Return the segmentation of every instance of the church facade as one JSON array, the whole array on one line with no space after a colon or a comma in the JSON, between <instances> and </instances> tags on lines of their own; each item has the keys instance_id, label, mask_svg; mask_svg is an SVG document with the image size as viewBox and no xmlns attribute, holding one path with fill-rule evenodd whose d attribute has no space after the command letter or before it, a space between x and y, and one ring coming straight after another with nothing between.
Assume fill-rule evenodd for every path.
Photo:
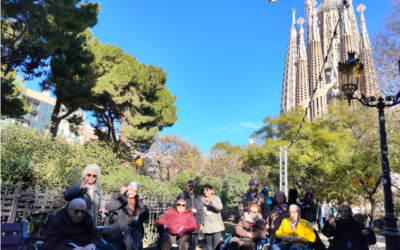
<instances>
[{"instance_id":1,"label":"church facade","mask_svg":"<svg viewBox=\"0 0 400 250\"><path fill-rule=\"evenodd\" d=\"M361 4L356 8L360 13L359 23L361 28L359 32L357 20L353 6L353 1L348 0L348 6L343 6L342 0L323 0L318 6L317 1L305 0L305 18L299 18L296 26L295 10L292 11L293 17L286 57L282 90L281 113L285 113L298 105L308 109L308 119L312 121L323 115L327 110L327 106L335 99L343 98L340 93L340 89L338 77L338 62L345 62L348 58L348 52L356 53L356 56L364 66L363 74L360 81L360 91L368 96L378 93L378 87L376 73L372 55L372 49L366 27L366 21L364 15L365 5Z\"/></svg>"}]
</instances>

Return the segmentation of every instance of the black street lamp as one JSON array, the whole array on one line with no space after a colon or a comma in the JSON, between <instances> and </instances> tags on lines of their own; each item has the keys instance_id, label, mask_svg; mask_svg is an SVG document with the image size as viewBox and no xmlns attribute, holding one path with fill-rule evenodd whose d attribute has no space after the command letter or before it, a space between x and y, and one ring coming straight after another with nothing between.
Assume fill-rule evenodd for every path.
<instances>
[{"instance_id":1,"label":"black street lamp","mask_svg":"<svg viewBox=\"0 0 400 250\"><path fill-rule=\"evenodd\" d=\"M385 231L382 233L386 240L386 249L391 250L400 249L400 235L397 226L397 219L394 213L394 207L392 194L390 172L388 156L387 140L385 126L384 108L394 106L400 103L400 92L395 96L388 96L385 98L379 97L377 101L374 96L366 97L362 92L360 98L354 96L355 91L359 90L359 81L363 69L363 65L359 61L355 59L355 53L349 53L349 59L344 63L340 63L338 68L340 85L343 92L350 105L352 99L356 99L364 105L368 107L373 107L378 109L379 115L381 158L382 156L381 163L383 174L383 181L385 201L385 214L384 218L385 224ZM400 70L400 59L399 61L399 72Z\"/></svg>"}]
</instances>

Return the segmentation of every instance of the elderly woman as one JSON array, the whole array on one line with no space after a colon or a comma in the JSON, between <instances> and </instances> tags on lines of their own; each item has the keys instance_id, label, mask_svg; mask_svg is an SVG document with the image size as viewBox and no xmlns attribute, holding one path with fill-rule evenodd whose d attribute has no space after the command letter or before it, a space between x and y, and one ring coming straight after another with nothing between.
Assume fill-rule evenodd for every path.
<instances>
[{"instance_id":1,"label":"elderly woman","mask_svg":"<svg viewBox=\"0 0 400 250\"><path fill-rule=\"evenodd\" d=\"M267 226L267 234L271 240L269 241L270 247L274 241L275 237L275 232L277 231L281 224L282 220L286 218L290 218L289 212L288 209L286 202L286 198L285 194L281 191L277 191L274 195L272 206L273 207L268 217L266 222Z\"/></svg>"},{"instance_id":2,"label":"elderly woman","mask_svg":"<svg viewBox=\"0 0 400 250\"><path fill-rule=\"evenodd\" d=\"M236 236L232 238L225 248L228 250L256 250L257 245L260 240L266 238L266 225L263 218L261 214L261 207L256 204L250 204L248 210L248 212L246 212L242 215L238 224L235 228Z\"/></svg>"},{"instance_id":3,"label":"elderly woman","mask_svg":"<svg viewBox=\"0 0 400 250\"><path fill-rule=\"evenodd\" d=\"M139 190L139 184L136 182L132 182L126 187L122 187L120 191L114 194L106 205L106 209L109 211L116 211L117 215L107 219L106 224L111 226L111 229L107 232L110 242L115 245L115 249L120 250L123 242L126 250L139 250L143 249L143 243L142 239L144 234L143 221L147 220L149 216L149 209L144 204L137 194Z\"/></svg>"},{"instance_id":4,"label":"elderly woman","mask_svg":"<svg viewBox=\"0 0 400 250\"><path fill-rule=\"evenodd\" d=\"M204 221L203 206L200 195L196 194L195 192L197 185L196 181L192 180L189 180L186 184L184 192L178 195L176 201L180 199L182 199L186 200L186 206L187 209L191 209L196 219L196 220L198 227L191 237L191 248L192 250L196 250L198 240L200 232L203 230L204 225Z\"/></svg>"},{"instance_id":5,"label":"elderly woman","mask_svg":"<svg viewBox=\"0 0 400 250\"><path fill-rule=\"evenodd\" d=\"M334 237L331 242L329 250L340 250L344 249L365 250L369 249L369 245L376 244L376 237L372 229L366 229L362 223L355 220L351 215L351 209L349 205L341 204L338 210L340 217L337 221L332 214L325 223L323 227L322 232L325 236L329 237Z\"/></svg>"},{"instance_id":6,"label":"elderly woman","mask_svg":"<svg viewBox=\"0 0 400 250\"><path fill-rule=\"evenodd\" d=\"M223 205L219 196L216 196L213 187L210 185L206 184L203 188L204 195L201 199L203 206L204 223L203 234L205 235L206 245L206 250L214 250L220 242L221 236L221 232L225 230L220 211L223 209Z\"/></svg>"},{"instance_id":7,"label":"elderly woman","mask_svg":"<svg viewBox=\"0 0 400 250\"><path fill-rule=\"evenodd\" d=\"M192 234L197 228L197 224L192 209L186 209L187 204L185 199L178 199L175 204L175 208L171 208L157 221L156 226L161 236L159 244L161 250L170 250L173 243L174 244L178 244L178 250L188 250L189 242Z\"/></svg>"},{"instance_id":8,"label":"elderly woman","mask_svg":"<svg viewBox=\"0 0 400 250\"><path fill-rule=\"evenodd\" d=\"M82 179L77 181L65 192L64 197L65 201L70 201L76 198L81 198L85 200L86 204L86 209L88 213L92 218L96 227L97 225L98 214L105 211L105 204L102 200L102 189L101 185L97 181L101 176L101 171L100 167L96 164L90 164L85 167L82 173Z\"/></svg>"}]
</instances>

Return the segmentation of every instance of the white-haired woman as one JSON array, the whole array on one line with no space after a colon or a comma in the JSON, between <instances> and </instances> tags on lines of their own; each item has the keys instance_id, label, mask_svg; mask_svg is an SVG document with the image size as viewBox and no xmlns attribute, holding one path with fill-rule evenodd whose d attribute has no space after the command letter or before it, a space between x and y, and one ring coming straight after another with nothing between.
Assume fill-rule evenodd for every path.
<instances>
[{"instance_id":1,"label":"white-haired woman","mask_svg":"<svg viewBox=\"0 0 400 250\"><path fill-rule=\"evenodd\" d=\"M149 218L149 209L144 204L137 194L139 190L139 184L136 182L132 182L126 187L122 187L120 191L114 194L106 205L106 209L109 211L117 211L117 215L110 218L107 218L106 225L111 225L111 228L108 232L108 241L115 245L115 249L120 250L123 242L126 250L139 250L143 249L143 243L142 239L144 234L143 226L143 222Z\"/></svg>"},{"instance_id":2,"label":"white-haired woman","mask_svg":"<svg viewBox=\"0 0 400 250\"><path fill-rule=\"evenodd\" d=\"M101 211L105 212L105 204L102 198L102 193L103 191L101 186L97 181L101 176L101 171L100 167L96 164L88 164L84 169L82 173L82 179L77 181L65 192L64 197L65 201L70 201L76 198L81 198L85 200L86 204L87 212L92 216L95 226L97 226L98 215Z\"/></svg>"}]
</instances>

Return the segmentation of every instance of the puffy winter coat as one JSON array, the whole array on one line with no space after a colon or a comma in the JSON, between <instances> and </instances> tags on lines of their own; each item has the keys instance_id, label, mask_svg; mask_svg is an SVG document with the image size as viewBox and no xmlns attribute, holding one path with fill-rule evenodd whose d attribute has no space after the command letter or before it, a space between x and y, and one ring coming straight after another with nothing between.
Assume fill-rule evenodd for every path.
<instances>
[{"instance_id":1,"label":"puffy winter coat","mask_svg":"<svg viewBox=\"0 0 400 250\"><path fill-rule=\"evenodd\" d=\"M194 213L194 215L196 219L197 226L198 226L195 232L192 233L197 234L198 234L202 231L199 229L201 224L202 225L204 226L204 222L203 205L201 199L201 198L198 194L194 193L193 202L188 192L185 191L177 196L176 200L174 204L176 204L176 201L180 199L186 200L186 208L189 209L196 209L196 213Z\"/></svg>"},{"instance_id":2,"label":"puffy winter coat","mask_svg":"<svg viewBox=\"0 0 400 250\"><path fill-rule=\"evenodd\" d=\"M282 222L281 226L279 228L276 232L276 237L282 240L284 236L287 236L299 238L301 239L297 242L296 243L292 243L293 247L295 245L299 245L303 247L305 247L308 241L309 242L315 242L316 238L313 227L311 225L307 220L299 219L299 220L296 227L292 230L291 227L290 222L291 224L290 218L285 218ZM283 243L288 244L288 242L282 241Z\"/></svg>"},{"instance_id":3,"label":"puffy winter coat","mask_svg":"<svg viewBox=\"0 0 400 250\"><path fill-rule=\"evenodd\" d=\"M157 221L156 226L160 234L166 232L172 235L177 235L181 228L185 229L187 234L191 234L197 229L197 225L196 220L192 211L193 210L187 209L183 212L180 215L176 209L177 208L171 208Z\"/></svg>"}]
</instances>

